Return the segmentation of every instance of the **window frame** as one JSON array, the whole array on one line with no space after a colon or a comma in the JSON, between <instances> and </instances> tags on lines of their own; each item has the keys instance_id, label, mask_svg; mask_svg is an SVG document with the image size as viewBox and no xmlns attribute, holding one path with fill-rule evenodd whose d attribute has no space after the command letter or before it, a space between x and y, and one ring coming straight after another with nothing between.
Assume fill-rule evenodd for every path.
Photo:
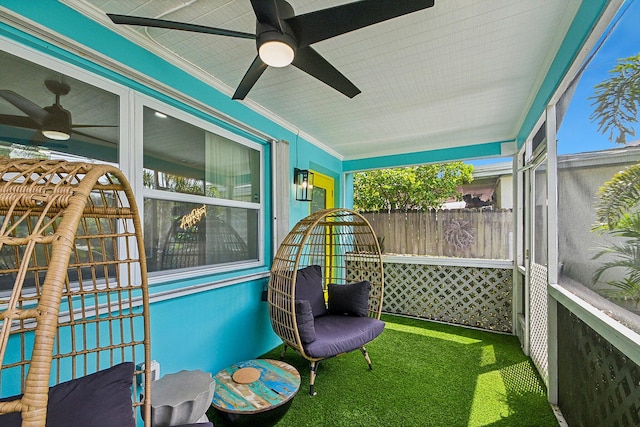
<instances>
[{"instance_id":1,"label":"window frame","mask_svg":"<svg viewBox=\"0 0 640 427\"><path fill-rule=\"evenodd\" d=\"M265 186L269 165L264 162L267 157L265 145L270 141L256 136L255 140L242 135L242 128L235 131L222 127L226 124L231 129L236 129L233 123L224 122L205 111L182 100L171 98L169 93L152 88L141 90L135 86L130 86L101 75L90 69L86 69L65 60L25 45L0 35L1 50L7 53L96 87L119 97L119 125L117 165L128 179L135 195L135 200L143 216L144 197L166 200L196 202L205 201L218 206L248 209L255 209L257 213L257 259L179 270L163 270L159 274L149 273L149 285L161 284L171 281L190 279L222 273L228 273L240 270L265 267L265 243L267 230L265 217L268 193ZM260 203L238 201L186 194L169 193L159 190L143 189L143 144L136 141L143 141L143 110L144 106L162 111L188 123L258 151L260 164L259 181ZM96 159L87 159L93 162L104 162Z\"/></svg>"},{"instance_id":2,"label":"window frame","mask_svg":"<svg viewBox=\"0 0 640 427\"><path fill-rule=\"evenodd\" d=\"M133 176L131 184L136 196L136 202L140 208L141 215L144 219L144 200L148 198L166 201L184 202L253 210L257 211L258 218L257 243L257 259L171 270L161 270L148 273L149 286L170 281L188 279L201 276L233 271L240 268L245 269L264 266L265 256L265 247L264 243L266 198L265 185L265 152L264 146L221 127L211 122L189 113L184 110L137 92L133 92L133 141L143 141L138 144L132 143L131 161L133 170L140 171ZM143 183L144 145L143 131L144 127L143 112L145 107L163 113L206 131L223 137L241 145L258 151L260 160L259 183L260 199L258 203L226 199L146 188Z\"/></svg>"}]
</instances>

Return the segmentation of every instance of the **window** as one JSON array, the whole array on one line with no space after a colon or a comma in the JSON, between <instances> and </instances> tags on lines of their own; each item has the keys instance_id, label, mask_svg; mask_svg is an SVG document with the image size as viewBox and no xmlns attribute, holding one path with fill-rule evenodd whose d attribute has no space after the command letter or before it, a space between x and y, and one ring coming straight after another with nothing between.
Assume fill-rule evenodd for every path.
<instances>
[{"instance_id":1,"label":"window","mask_svg":"<svg viewBox=\"0 0 640 427\"><path fill-rule=\"evenodd\" d=\"M585 66L558 132L558 178L559 284L572 293L635 331L640 332L640 283L638 279L638 257L640 226L638 215L639 204L637 173L640 163L640 150L637 135L637 95L639 87L640 61L637 32L630 33L631 28L635 29L640 10L640 5L632 3L620 10L619 21L605 37Z\"/></svg>"},{"instance_id":2,"label":"window","mask_svg":"<svg viewBox=\"0 0 640 427\"><path fill-rule=\"evenodd\" d=\"M193 268L209 267L229 263L245 262L259 259L259 245L261 198L261 151L258 145L234 139L220 129L204 130L205 124L198 126L163 111L143 106L144 238L149 272Z\"/></svg>"},{"instance_id":3,"label":"window","mask_svg":"<svg viewBox=\"0 0 640 427\"><path fill-rule=\"evenodd\" d=\"M0 53L1 72L0 78L0 156L63 159L73 161L104 162L116 165L124 170L139 196L149 272L177 270L182 276L200 274L208 268L242 264L258 263L262 258L264 209L262 174L263 150L261 145L179 110L137 94L133 91L83 70L14 44L6 43ZM53 106L69 111L71 136L66 140L47 139L43 134L41 120L34 118ZM0 262L7 264L13 258L9 248L2 247ZM5 281L12 278L0 278L0 289ZM139 135L130 139L125 135Z\"/></svg>"},{"instance_id":4,"label":"window","mask_svg":"<svg viewBox=\"0 0 640 427\"><path fill-rule=\"evenodd\" d=\"M119 163L120 133L121 89L115 88L87 73L8 43L3 43L9 51L0 50L0 63L3 69L0 78L0 157L21 158L63 159L75 161ZM12 288L19 260L22 256L11 245L4 245L0 250L0 265L10 272L0 277L0 291ZM88 238L84 250L78 250L72 256L71 264L82 264L88 260L90 251L92 259L101 259L113 251L108 247L103 251ZM43 132L47 123L55 127L61 126L69 138L62 140L47 138ZM43 280L33 271L28 271L24 282L26 287L37 286ZM13 230L13 236L26 236L33 229L32 225L22 224ZM82 227L113 227L116 223L96 223L94 218L82 222ZM83 268L69 269L69 279L74 282L87 273ZM35 249L39 254L51 250L50 245L38 245ZM62 112L67 118L48 119L54 116L54 112ZM56 228L57 221L51 225Z\"/></svg>"},{"instance_id":5,"label":"window","mask_svg":"<svg viewBox=\"0 0 640 427\"><path fill-rule=\"evenodd\" d=\"M85 160L118 163L119 138L120 96L95 85L96 79L70 69L64 72L53 70L41 64L56 66L54 62L30 53L29 60L0 50L0 62L2 69L0 76L0 88L3 92L0 98L0 155L10 157L49 158L67 158L71 160ZM49 139L43 135L43 116L54 110L66 110L69 114L70 123L62 123L63 127L70 128L69 138L65 140ZM56 124L61 125L60 120L55 120Z\"/></svg>"}]
</instances>

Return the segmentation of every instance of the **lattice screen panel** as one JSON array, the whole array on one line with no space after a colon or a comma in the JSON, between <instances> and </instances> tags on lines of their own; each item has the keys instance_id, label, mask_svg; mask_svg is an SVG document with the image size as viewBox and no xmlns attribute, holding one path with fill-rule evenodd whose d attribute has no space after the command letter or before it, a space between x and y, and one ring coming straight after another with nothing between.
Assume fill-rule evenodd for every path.
<instances>
[{"instance_id":1,"label":"lattice screen panel","mask_svg":"<svg viewBox=\"0 0 640 427\"><path fill-rule=\"evenodd\" d=\"M559 405L569 425L618 426L640 426L640 367L629 359L615 347L563 306L558 305L558 339Z\"/></svg>"},{"instance_id":2,"label":"lattice screen panel","mask_svg":"<svg viewBox=\"0 0 640 427\"><path fill-rule=\"evenodd\" d=\"M538 370L546 385L548 386L548 336L547 332L548 328L547 303L547 267L542 265L532 263L531 268L530 293L530 323L529 327L530 333L530 356Z\"/></svg>"},{"instance_id":3,"label":"lattice screen panel","mask_svg":"<svg viewBox=\"0 0 640 427\"><path fill-rule=\"evenodd\" d=\"M512 270L508 269L395 263L385 263L385 294L383 302L383 312L409 315L428 319L504 332L512 332Z\"/></svg>"}]
</instances>

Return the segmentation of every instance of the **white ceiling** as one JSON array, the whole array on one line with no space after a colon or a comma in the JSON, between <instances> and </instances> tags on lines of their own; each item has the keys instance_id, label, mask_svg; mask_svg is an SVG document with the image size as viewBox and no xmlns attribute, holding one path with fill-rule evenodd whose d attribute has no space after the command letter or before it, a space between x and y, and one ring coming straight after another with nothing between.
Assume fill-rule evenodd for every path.
<instances>
[{"instance_id":1,"label":"white ceiling","mask_svg":"<svg viewBox=\"0 0 640 427\"><path fill-rule=\"evenodd\" d=\"M350 99L292 66L281 69L268 68L250 92L245 102L327 147L346 160L492 142L513 141L580 4L580 0L437 0L434 7L317 43L312 46L363 92ZM127 14L193 23L251 33L255 33L255 18L249 0L164 0L80 0L67 3L136 42L169 58L173 62L190 70L197 68L210 84L231 96L256 54L255 43L250 40L170 30L115 25L104 19L104 13ZM349 2L344 0L289 0L297 15Z\"/></svg>"}]
</instances>

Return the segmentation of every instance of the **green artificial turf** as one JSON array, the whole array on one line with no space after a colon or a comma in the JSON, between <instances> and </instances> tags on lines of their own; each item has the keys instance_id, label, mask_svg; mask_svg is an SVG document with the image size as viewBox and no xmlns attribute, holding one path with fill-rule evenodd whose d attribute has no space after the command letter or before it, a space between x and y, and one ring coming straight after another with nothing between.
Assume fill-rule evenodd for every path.
<instances>
[{"instance_id":1,"label":"green artificial turf","mask_svg":"<svg viewBox=\"0 0 640 427\"><path fill-rule=\"evenodd\" d=\"M367 346L374 368L369 372L362 354L358 351L321 362L316 380L316 397L309 397L309 364L290 349L283 360L296 367L302 376L302 385L288 412L278 423L277 427L323 426L417 426L558 426L557 421L548 403L544 387L531 362L522 352L517 338L509 335L497 334L402 317L385 315L382 319L386 322L385 332ZM278 359L281 351L279 346L262 357ZM226 425L211 411L209 416L217 427Z\"/></svg>"}]
</instances>

